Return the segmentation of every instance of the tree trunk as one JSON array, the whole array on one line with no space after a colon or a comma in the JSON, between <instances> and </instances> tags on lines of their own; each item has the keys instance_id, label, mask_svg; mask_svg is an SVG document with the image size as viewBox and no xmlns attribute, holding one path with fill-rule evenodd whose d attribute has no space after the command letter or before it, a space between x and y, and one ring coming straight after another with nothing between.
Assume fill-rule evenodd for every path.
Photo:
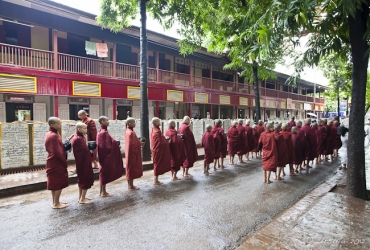
<instances>
[{"instance_id":1,"label":"tree trunk","mask_svg":"<svg viewBox=\"0 0 370 250\"><path fill-rule=\"evenodd\" d=\"M365 99L367 76L367 70L369 57L366 52L369 47L364 39L364 35L367 29L367 21L369 14L369 8L368 4L362 4L362 10L357 9L355 15L354 19L350 14L348 18L349 24L349 30L353 65L352 76L352 99L351 111L349 121L349 134L347 152L348 150L348 160L347 181L346 190L348 195L363 199L367 199L365 168L364 135L364 121Z\"/></svg>"},{"instance_id":2,"label":"tree trunk","mask_svg":"<svg viewBox=\"0 0 370 250\"><path fill-rule=\"evenodd\" d=\"M338 88L337 93L337 104L338 118L340 121L340 98L339 91L340 91Z\"/></svg>"},{"instance_id":3,"label":"tree trunk","mask_svg":"<svg viewBox=\"0 0 370 250\"><path fill-rule=\"evenodd\" d=\"M140 30L140 105L141 103L140 111L140 120L141 124L140 129L141 137L146 138L146 142L144 147L142 149L142 155L143 161L150 161L151 159L150 143L149 136L148 98L147 89L148 89L147 72L147 39L146 18L147 20L146 11L146 4L147 0L140 0L139 3L141 23Z\"/></svg>"},{"instance_id":4,"label":"tree trunk","mask_svg":"<svg viewBox=\"0 0 370 250\"><path fill-rule=\"evenodd\" d=\"M258 81L258 66L256 62L253 62L252 69L253 69L254 85L255 102L256 112L256 121L260 120L261 118L260 100L259 88Z\"/></svg>"}]
</instances>

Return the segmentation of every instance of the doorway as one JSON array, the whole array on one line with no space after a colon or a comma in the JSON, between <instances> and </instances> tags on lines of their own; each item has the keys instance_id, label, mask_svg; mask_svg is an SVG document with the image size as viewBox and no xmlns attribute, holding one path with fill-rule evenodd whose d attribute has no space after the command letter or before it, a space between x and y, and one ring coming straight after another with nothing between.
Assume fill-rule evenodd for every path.
<instances>
[{"instance_id":1,"label":"doorway","mask_svg":"<svg viewBox=\"0 0 370 250\"><path fill-rule=\"evenodd\" d=\"M85 110L89 115L89 105L87 104L82 105L80 104L69 104L69 112L70 120L80 120L79 116L78 118L78 112L81 110Z\"/></svg>"},{"instance_id":2,"label":"doorway","mask_svg":"<svg viewBox=\"0 0 370 250\"><path fill-rule=\"evenodd\" d=\"M6 103L6 122L23 121L32 121L33 119L33 104L31 103Z\"/></svg>"},{"instance_id":3,"label":"doorway","mask_svg":"<svg viewBox=\"0 0 370 250\"><path fill-rule=\"evenodd\" d=\"M129 112L129 116L132 117L132 106L117 106L117 120L126 120L128 116L128 112Z\"/></svg>"}]
</instances>

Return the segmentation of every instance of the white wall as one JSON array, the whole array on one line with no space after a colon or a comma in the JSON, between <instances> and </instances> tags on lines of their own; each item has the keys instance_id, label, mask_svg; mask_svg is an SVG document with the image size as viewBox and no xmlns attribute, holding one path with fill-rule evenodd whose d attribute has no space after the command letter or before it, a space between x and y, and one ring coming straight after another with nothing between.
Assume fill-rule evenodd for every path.
<instances>
[{"instance_id":1,"label":"white wall","mask_svg":"<svg viewBox=\"0 0 370 250\"><path fill-rule=\"evenodd\" d=\"M50 111L50 104L51 106L50 100L50 96L41 96L35 95L34 98L34 103L46 103L46 116L47 118L51 116Z\"/></svg>"},{"instance_id":2,"label":"white wall","mask_svg":"<svg viewBox=\"0 0 370 250\"><path fill-rule=\"evenodd\" d=\"M93 105L99 105L99 115L100 117L103 113L102 100L103 99L98 98L90 98L90 104Z\"/></svg>"},{"instance_id":3,"label":"white wall","mask_svg":"<svg viewBox=\"0 0 370 250\"><path fill-rule=\"evenodd\" d=\"M47 28L42 27L38 26L35 26L31 28L31 47L36 49L45 50L49 51L49 29Z\"/></svg>"}]
</instances>

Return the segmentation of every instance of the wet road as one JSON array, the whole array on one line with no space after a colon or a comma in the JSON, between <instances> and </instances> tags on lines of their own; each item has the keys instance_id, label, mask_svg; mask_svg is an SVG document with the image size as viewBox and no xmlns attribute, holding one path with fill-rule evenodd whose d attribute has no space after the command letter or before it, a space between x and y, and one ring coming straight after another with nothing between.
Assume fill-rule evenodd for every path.
<instances>
[{"instance_id":1,"label":"wet road","mask_svg":"<svg viewBox=\"0 0 370 250\"><path fill-rule=\"evenodd\" d=\"M334 174L340 165L339 160L316 166L308 172L304 171L300 175L293 177L286 176L284 181L276 181L269 185L262 183L262 173L260 160L254 159L247 164L230 166L209 176L202 176L202 162L198 162L196 167L190 171L195 177L170 183L170 174L165 175L159 179L165 182L163 186L152 186L152 171L145 172L144 177L134 183L142 189L128 192L124 178L107 185L107 191L116 194L108 198L99 198L98 181L86 196L93 199L93 204L80 206L77 202L78 190L76 185L72 185L63 191L61 200L70 203L69 208L62 210L54 210L50 208L50 194L47 190L0 200L1 230L0 249L68 249L72 248L83 249L231 249L237 247L243 237L271 219L316 186Z\"/></svg>"}]
</instances>

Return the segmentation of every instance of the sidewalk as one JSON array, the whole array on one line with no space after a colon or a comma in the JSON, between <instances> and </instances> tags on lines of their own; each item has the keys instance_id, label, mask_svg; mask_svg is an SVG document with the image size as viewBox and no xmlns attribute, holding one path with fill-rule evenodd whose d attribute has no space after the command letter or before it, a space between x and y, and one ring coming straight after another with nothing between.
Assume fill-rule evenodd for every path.
<instances>
[{"instance_id":1,"label":"sidewalk","mask_svg":"<svg viewBox=\"0 0 370 250\"><path fill-rule=\"evenodd\" d=\"M370 202L345 195L344 189L346 178L346 172L339 170L337 174L316 188L288 209L284 211L277 216L270 222L261 228L255 233L244 238L241 245L237 250L264 249L370 249Z\"/></svg>"},{"instance_id":2,"label":"sidewalk","mask_svg":"<svg viewBox=\"0 0 370 250\"><path fill-rule=\"evenodd\" d=\"M20 173L4 175L0 176L0 198L5 197L37 191L46 189L46 181L47 179L45 169L38 170L31 169L28 171ZM69 184L73 184L77 183L77 175L69 171L75 168L75 164L68 164ZM144 171L153 169L153 164L151 160L147 162L143 162L143 167ZM204 148L198 148L198 160L202 160L204 157ZM99 178L99 170L94 168L94 176L96 180ZM125 162L124 157L122 162Z\"/></svg>"}]
</instances>

